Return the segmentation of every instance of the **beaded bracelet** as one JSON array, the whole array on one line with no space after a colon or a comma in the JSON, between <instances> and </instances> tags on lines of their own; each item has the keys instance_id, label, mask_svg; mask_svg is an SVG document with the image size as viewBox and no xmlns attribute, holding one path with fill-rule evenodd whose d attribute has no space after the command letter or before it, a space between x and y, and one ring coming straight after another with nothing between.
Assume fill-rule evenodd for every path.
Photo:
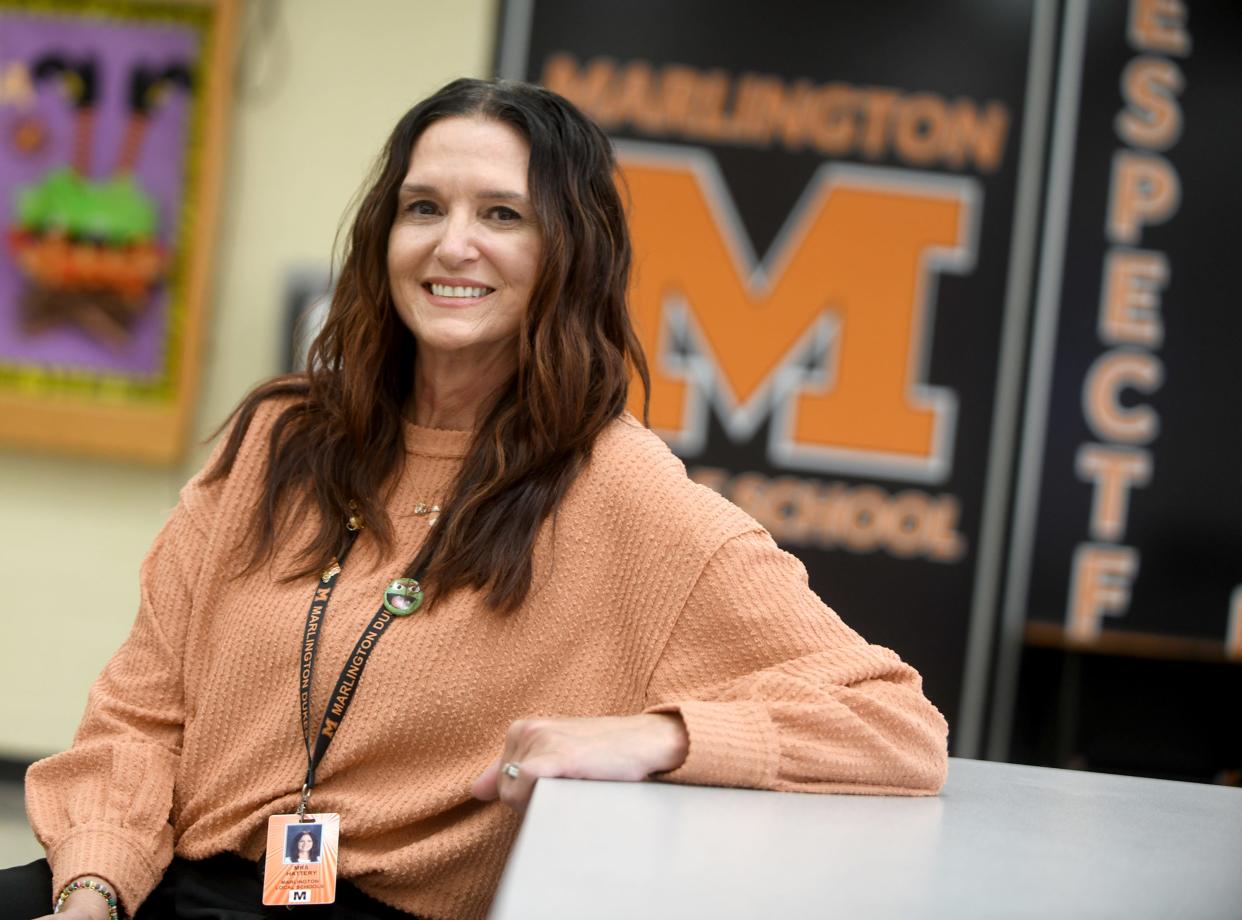
<instances>
[{"instance_id":1,"label":"beaded bracelet","mask_svg":"<svg viewBox=\"0 0 1242 920\"><path fill-rule=\"evenodd\" d=\"M107 886L94 880L76 880L66 885L59 895L53 909L53 914L58 914L65 902L75 890L88 889L95 891L106 899L109 909L109 920L119 920L119 914L117 898Z\"/></svg>"}]
</instances>

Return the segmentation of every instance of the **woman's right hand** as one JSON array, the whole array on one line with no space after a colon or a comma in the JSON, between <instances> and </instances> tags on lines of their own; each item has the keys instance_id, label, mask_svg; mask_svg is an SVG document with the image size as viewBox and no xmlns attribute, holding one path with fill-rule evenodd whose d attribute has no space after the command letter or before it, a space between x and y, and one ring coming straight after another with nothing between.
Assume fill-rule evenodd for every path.
<instances>
[{"instance_id":1,"label":"woman's right hand","mask_svg":"<svg viewBox=\"0 0 1242 920\"><path fill-rule=\"evenodd\" d=\"M49 914L36 920L107 920L108 916L107 906L102 900L97 898L103 906L103 913L92 912L87 905L69 907L69 900L57 915Z\"/></svg>"},{"instance_id":2,"label":"woman's right hand","mask_svg":"<svg viewBox=\"0 0 1242 920\"><path fill-rule=\"evenodd\" d=\"M46 915L36 920L109 920L109 907L105 898L97 891L86 889L79 889L72 892L66 900L59 913Z\"/></svg>"},{"instance_id":3,"label":"woman's right hand","mask_svg":"<svg viewBox=\"0 0 1242 920\"><path fill-rule=\"evenodd\" d=\"M57 915L49 914L35 920L108 920L108 908L101 898L96 898L103 907L102 913L97 911L93 912L87 904L70 906L70 901L66 901L65 905Z\"/></svg>"}]
</instances>

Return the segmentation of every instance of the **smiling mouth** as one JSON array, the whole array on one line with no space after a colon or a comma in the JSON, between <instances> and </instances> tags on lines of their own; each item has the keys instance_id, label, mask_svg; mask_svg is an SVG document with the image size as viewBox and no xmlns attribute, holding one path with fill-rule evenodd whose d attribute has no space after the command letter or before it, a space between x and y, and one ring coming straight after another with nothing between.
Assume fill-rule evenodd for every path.
<instances>
[{"instance_id":1,"label":"smiling mouth","mask_svg":"<svg viewBox=\"0 0 1242 920\"><path fill-rule=\"evenodd\" d=\"M457 286L434 283L428 283L423 286L433 295L439 297L467 299L479 299L491 293L496 289L483 286Z\"/></svg>"}]
</instances>

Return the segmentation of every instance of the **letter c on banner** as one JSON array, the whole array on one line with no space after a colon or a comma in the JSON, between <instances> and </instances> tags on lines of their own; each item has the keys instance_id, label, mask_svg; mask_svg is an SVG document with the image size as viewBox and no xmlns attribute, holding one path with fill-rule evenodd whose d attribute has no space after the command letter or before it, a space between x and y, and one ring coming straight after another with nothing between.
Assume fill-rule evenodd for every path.
<instances>
[{"instance_id":1,"label":"letter c on banner","mask_svg":"<svg viewBox=\"0 0 1242 920\"><path fill-rule=\"evenodd\" d=\"M1163 365L1157 357L1147 352L1125 349L1115 349L1099 356L1087 374L1082 395L1084 414L1093 432L1102 440L1130 444L1149 444L1159 432L1159 415L1147 404L1125 407L1119 399L1122 389L1131 388L1151 394L1163 383Z\"/></svg>"}]
</instances>

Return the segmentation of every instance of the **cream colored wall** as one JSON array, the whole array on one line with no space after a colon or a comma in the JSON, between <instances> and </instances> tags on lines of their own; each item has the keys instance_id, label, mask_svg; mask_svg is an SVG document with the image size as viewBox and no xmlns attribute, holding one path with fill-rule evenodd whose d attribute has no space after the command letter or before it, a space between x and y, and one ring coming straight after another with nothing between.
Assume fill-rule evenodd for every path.
<instances>
[{"instance_id":1,"label":"cream colored wall","mask_svg":"<svg viewBox=\"0 0 1242 920\"><path fill-rule=\"evenodd\" d=\"M245 78L235 100L196 432L200 439L215 427L253 383L280 370L283 333L282 300L287 271L299 265L327 264L338 221L392 124L412 103L454 76L488 74L497 13L494 0L248 0L239 49ZM0 592L0 676L0 757L28 758L60 749L69 744L91 681L126 634L137 604L137 570L144 552L176 500L177 491L204 457L198 448L183 469L155 470L104 462L0 452L0 563L6 572ZM262 3L278 14L273 24L264 24Z\"/></svg>"}]
</instances>

